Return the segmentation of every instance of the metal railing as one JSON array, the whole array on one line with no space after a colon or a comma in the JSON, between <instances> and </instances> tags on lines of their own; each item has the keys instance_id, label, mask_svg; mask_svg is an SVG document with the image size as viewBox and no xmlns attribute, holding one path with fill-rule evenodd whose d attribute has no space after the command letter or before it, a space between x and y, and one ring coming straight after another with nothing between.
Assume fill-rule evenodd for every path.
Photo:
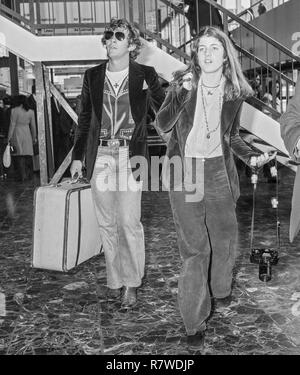
<instances>
[{"instance_id":1,"label":"metal railing","mask_svg":"<svg viewBox=\"0 0 300 375\"><path fill-rule=\"evenodd\" d=\"M222 17L224 30L229 33L239 55L243 70L254 90L257 98L260 102L260 107L257 102L255 106L267 112L266 108L271 108L269 112L272 117L277 118L280 113L285 111L287 102L292 95L295 82L293 78L294 71L300 67L300 58L294 54L287 48L251 24L245 21L213 0L205 0L210 9L210 13L218 10ZM181 2L182 6L178 6L178 1L160 0L131 0L132 4L139 10L132 14L132 19L146 38L156 40L158 46L170 54L175 56L185 63L189 61L191 38L188 19L185 12L186 6L185 1ZM197 20L197 32L202 27ZM231 31L230 25L235 23L235 30ZM258 6L261 0L253 5Z\"/></svg>"},{"instance_id":2,"label":"metal railing","mask_svg":"<svg viewBox=\"0 0 300 375\"><path fill-rule=\"evenodd\" d=\"M59 1L51 0L37 0L17 1L0 0L0 13L6 17L26 28L36 34L45 36L62 35L66 35L101 34L105 26L112 17L119 17L121 12L118 0L107 0L103 1L95 0L83 0L79 1L75 0L63 0Z\"/></svg>"},{"instance_id":3,"label":"metal railing","mask_svg":"<svg viewBox=\"0 0 300 375\"><path fill-rule=\"evenodd\" d=\"M244 73L251 83L255 91L257 98L262 101L260 109L264 110L266 104L274 109L279 113L284 112L289 99L293 94L293 90L295 83L293 76L294 71L300 66L300 58L293 53L287 48L251 24L246 22L219 5L210 0L204 0L219 9L223 14L223 19L227 18L228 22L231 18L240 26L231 33L232 39L239 53L240 59ZM272 115L274 118L279 116Z\"/></svg>"}]
</instances>

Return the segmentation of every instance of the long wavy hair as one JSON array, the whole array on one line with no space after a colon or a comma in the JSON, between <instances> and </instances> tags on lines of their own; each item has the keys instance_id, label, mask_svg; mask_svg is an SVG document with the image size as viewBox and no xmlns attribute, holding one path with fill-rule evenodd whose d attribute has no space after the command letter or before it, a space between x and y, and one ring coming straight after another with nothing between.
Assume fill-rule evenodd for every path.
<instances>
[{"instance_id":1,"label":"long wavy hair","mask_svg":"<svg viewBox=\"0 0 300 375\"><path fill-rule=\"evenodd\" d=\"M182 78L187 72L192 72L193 76L192 82L194 87L197 87L201 74L201 69L198 58L198 50L201 38L205 36L215 38L222 44L224 51L223 76L225 77L224 96L224 101L234 100L238 98L244 98L253 95L253 91L246 79L242 71L242 69L238 59L237 53L230 39L223 31L216 27L210 26L201 28L199 34L192 44L191 60L189 66L184 70L177 71L173 74L174 76L173 85L181 85Z\"/></svg>"},{"instance_id":2,"label":"long wavy hair","mask_svg":"<svg viewBox=\"0 0 300 375\"><path fill-rule=\"evenodd\" d=\"M115 30L116 28L120 28L128 30L129 34L128 39L128 46L135 45L135 49L132 51L130 51L130 58L135 59L136 59L139 53L140 53L141 47L142 46L139 32L134 26L134 25L129 22L125 19L124 18L122 19L112 18L109 25L105 28L105 31L110 30ZM103 36L102 39L102 44L105 46L106 42Z\"/></svg>"}]
</instances>

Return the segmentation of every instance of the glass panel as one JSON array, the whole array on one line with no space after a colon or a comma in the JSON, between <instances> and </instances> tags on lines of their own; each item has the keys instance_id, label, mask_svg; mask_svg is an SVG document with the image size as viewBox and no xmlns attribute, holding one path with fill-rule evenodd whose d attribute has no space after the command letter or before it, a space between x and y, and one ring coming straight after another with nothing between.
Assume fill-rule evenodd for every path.
<instances>
[{"instance_id":1,"label":"glass panel","mask_svg":"<svg viewBox=\"0 0 300 375\"><path fill-rule=\"evenodd\" d=\"M115 17L119 18L119 12L118 5L117 1L110 1L110 18Z\"/></svg>"},{"instance_id":2,"label":"glass panel","mask_svg":"<svg viewBox=\"0 0 300 375\"><path fill-rule=\"evenodd\" d=\"M34 13L34 22L36 25L38 21L37 20L37 7L38 5L35 1L33 5Z\"/></svg>"},{"instance_id":3,"label":"glass panel","mask_svg":"<svg viewBox=\"0 0 300 375\"><path fill-rule=\"evenodd\" d=\"M30 14L29 3L20 3L20 14L25 18L29 20L30 20Z\"/></svg>"},{"instance_id":4,"label":"glass panel","mask_svg":"<svg viewBox=\"0 0 300 375\"><path fill-rule=\"evenodd\" d=\"M65 23L64 12L64 3L62 2L57 2L53 3L53 9L54 23L59 24L63 24Z\"/></svg>"},{"instance_id":5,"label":"glass panel","mask_svg":"<svg viewBox=\"0 0 300 375\"><path fill-rule=\"evenodd\" d=\"M11 88L10 90L11 85L10 76L10 71L9 67L3 67L5 68L0 68L0 85L1 91L5 91L9 96L11 93Z\"/></svg>"},{"instance_id":6,"label":"glass panel","mask_svg":"<svg viewBox=\"0 0 300 375\"><path fill-rule=\"evenodd\" d=\"M40 8L40 12L41 22L42 24L45 23L47 24L52 23L52 18L53 20L52 13L52 9L50 8L48 3L41 3L39 4Z\"/></svg>"},{"instance_id":7,"label":"glass panel","mask_svg":"<svg viewBox=\"0 0 300 375\"><path fill-rule=\"evenodd\" d=\"M88 1L86 2L80 2L80 8L81 22L84 23L93 22L94 18L94 15L92 2Z\"/></svg>"},{"instance_id":8,"label":"glass panel","mask_svg":"<svg viewBox=\"0 0 300 375\"><path fill-rule=\"evenodd\" d=\"M149 0L151 1L145 2L145 11L146 23L146 27L149 31L154 32L156 32L156 22L157 16L155 6L155 1L153 0Z\"/></svg>"},{"instance_id":9,"label":"glass panel","mask_svg":"<svg viewBox=\"0 0 300 375\"><path fill-rule=\"evenodd\" d=\"M79 23L79 19L78 4L77 2L68 2L66 3L67 13L67 22L70 23Z\"/></svg>"},{"instance_id":10,"label":"glass panel","mask_svg":"<svg viewBox=\"0 0 300 375\"><path fill-rule=\"evenodd\" d=\"M98 22L106 22L105 6L105 2L101 2L103 1L99 2L95 2L95 21Z\"/></svg>"},{"instance_id":11,"label":"glass panel","mask_svg":"<svg viewBox=\"0 0 300 375\"><path fill-rule=\"evenodd\" d=\"M105 23L109 23L110 19L113 17L118 17L118 4L114 1L97 1L94 3L95 7L95 14L94 19L95 17L95 22L100 23L98 22Z\"/></svg>"}]
</instances>

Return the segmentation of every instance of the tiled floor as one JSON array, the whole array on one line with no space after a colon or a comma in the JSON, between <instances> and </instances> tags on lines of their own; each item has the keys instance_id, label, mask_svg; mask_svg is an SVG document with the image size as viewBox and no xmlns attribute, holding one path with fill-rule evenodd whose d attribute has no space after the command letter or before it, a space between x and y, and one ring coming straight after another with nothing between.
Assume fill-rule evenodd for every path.
<instances>
[{"instance_id":1,"label":"tiled floor","mask_svg":"<svg viewBox=\"0 0 300 375\"><path fill-rule=\"evenodd\" d=\"M293 244L288 243L288 228L291 196L294 174L285 168L280 168L279 211L281 226L281 247L279 263L273 267L273 276L271 282L263 283L258 278L258 266L249 262L249 251L252 193L252 186L241 172L241 195L237 209L239 225L239 254L236 262L232 304L227 308L217 309L209 321L204 350L200 351L190 351L186 344L184 328L178 311L176 298L180 261L167 192L144 192L142 213L146 240L146 276L139 292L139 304L131 311L122 311L118 302L108 302L104 297L105 271L103 254L83 264L68 274L32 269L30 265L32 233L33 192L39 181L17 184L11 179L0 181L0 240L1 244L0 259L0 354L198 354L300 354L300 234ZM258 185L257 210L257 224L255 229L256 247L275 247L275 211L271 206L270 200L275 194L275 185L266 183L263 177Z\"/></svg>"}]
</instances>

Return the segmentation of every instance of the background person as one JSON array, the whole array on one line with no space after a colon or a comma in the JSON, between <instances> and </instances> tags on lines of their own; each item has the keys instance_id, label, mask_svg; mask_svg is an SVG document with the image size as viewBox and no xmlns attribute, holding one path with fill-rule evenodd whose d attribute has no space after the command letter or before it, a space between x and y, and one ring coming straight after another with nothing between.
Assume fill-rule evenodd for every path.
<instances>
[{"instance_id":1,"label":"background person","mask_svg":"<svg viewBox=\"0 0 300 375\"><path fill-rule=\"evenodd\" d=\"M37 142L36 133L36 127L34 111L29 108L26 96L20 95L15 98L15 105L11 111L10 124L8 134L8 140L13 147L14 151L13 156L17 170L17 180L22 182L33 177L33 168L32 164L33 148L33 143Z\"/></svg>"},{"instance_id":2,"label":"background person","mask_svg":"<svg viewBox=\"0 0 300 375\"><path fill-rule=\"evenodd\" d=\"M281 109L280 90L280 83L277 79L275 82L275 105L273 105L273 82L274 81L270 80L267 85L267 90L265 94L263 95L262 100L265 103L269 106L274 108L276 111L282 113Z\"/></svg>"},{"instance_id":3,"label":"background person","mask_svg":"<svg viewBox=\"0 0 300 375\"><path fill-rule=\"evenodd\" d=\"M262 87L261 76L260 74L256 74L255 78L252 83L251 85L254 92L254 96L261 100L263 96L263 91Z\"/></svg>"},{"instance_id":4,"label":"background person","mask_svg":"<svg viewBox=\"0 0 300 375\"><path fill-rule=\"evenodd\" d=\"M212 6L204 0L185 0L185 4L189 6L188 11L185 13L189 23L191 36L196 36L201 28L205 26L214 26L218 27L223 30L223 25L222 18L217 8Z\"/></svg>"},{"instance_id":5,"label":"background person","mask_svg":"<svg viewBox=\"0 0 300 375\"><path fill-rule=\"evenodd\" d=\"M261 2L258 7L258 12L259 16L265 13L266 13L267 10L263 2Z\"/></svg>"},{"instance_id":6,"label":"background person","mask_svg":"<svg viewBox=\"0 0 300 375\"><path fill-rule=\"evenodd\" d=\"M10 120L10 110L5 103L4 99L0 99L0 159L0 179L6 179L7 175L7 169L4 167L3 162L3 154L5 150L7 143L7 138Z\"/></svg>"}]
</instances>

